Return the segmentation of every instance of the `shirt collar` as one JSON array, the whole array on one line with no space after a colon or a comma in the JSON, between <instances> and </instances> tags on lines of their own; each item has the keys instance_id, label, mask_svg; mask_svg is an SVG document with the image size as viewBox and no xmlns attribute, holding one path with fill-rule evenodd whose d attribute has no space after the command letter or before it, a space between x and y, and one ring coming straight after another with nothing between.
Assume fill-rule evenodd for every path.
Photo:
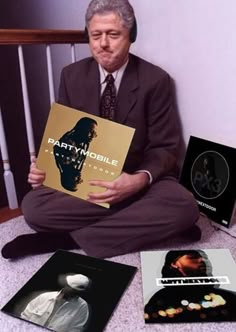
<instances>
[{"instance_id":1,"label":"shirt collar","mask_svg":"<svg viewBox=\"0 0 236 332\"><path fill-rule=\"evenodd\" d=\"M113 76L115 81L114 80L117 89L117 91L119 87L125 70L128 64L129 60L129 57L126 62L117 70L110 74L114 75ZM100 83L101 85L105 83L106 76L109 74L100 64L98 64L99 68L100 76Z\"/></svg>"},{"instance_id":2,"label":"shirt collar","mask_svg":"<svg viewBox=\"0 0 236 332\"><path fill-rule=\"evenodd\" d=\"M56 294L50 299L48 300L50 301L54 301L54 302L59 299L61 298L61 294L63 290L62 288L60 291L54 293L58 293ZM80 296L78 295L76 296L73 297L73 299L72 297L70 301L66 300L64 301L66 302L77 301L75 302L79 301Z\"/></svg>"}]
</instances>

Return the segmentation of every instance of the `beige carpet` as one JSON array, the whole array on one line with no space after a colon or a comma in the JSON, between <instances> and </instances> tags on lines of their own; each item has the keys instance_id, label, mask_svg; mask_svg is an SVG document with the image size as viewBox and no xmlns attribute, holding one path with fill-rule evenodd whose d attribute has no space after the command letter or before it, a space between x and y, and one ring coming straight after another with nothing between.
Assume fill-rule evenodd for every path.
<instances>
[{"instance_id":1,"label":"beige carpet","mask_svg":"<svg viewBox=\"0 0 236 332\"><path fill-rule=\"evenodd\" d=\"M115 257L108 260L133 265L138 267L138 271L129 287L124 294L113 315L109 321L104 331L107 332L138 332L145 331L150 332L154 331L163 332L199 332L203 331L216 332L236 332L236 323L225 322L221 323L202 323L180 324L169 324L145 326L143 318L143 308L142 285L139 253L136 253L127 255ZM32 276L48 259L53 254L45 254L43 255L29 257L13 261L8 261L0 257L0 307L2 308L12 297ZM216 230L209 222L206 218L201 218L199 224L202 230L202 240L194 244L184 244L178 239L171 241L157 249L185 249L190 248L195 249L228 248L236 261L236 224L230 229L231 235L221 230ZM47 330L10 316L0 311L0 332L30 332L45 331ZM17 235L31 231L24 221L23 217L19 217L0 225L0 248ZM73 251L84 254L81 250Z\"/></svg>"}]
</instances>

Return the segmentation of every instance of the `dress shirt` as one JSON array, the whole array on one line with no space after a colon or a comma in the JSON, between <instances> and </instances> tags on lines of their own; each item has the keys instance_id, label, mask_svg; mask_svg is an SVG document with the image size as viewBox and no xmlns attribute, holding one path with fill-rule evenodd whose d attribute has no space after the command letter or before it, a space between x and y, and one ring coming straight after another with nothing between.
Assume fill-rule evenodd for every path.
<instances>
[{"instance_id":1,"label":"dress shirt","mask_svg":"<svg viewBox=\"0 0 236 332\"><path fill-rule=\"evenodd\" d=\"M31 301L29 303L21 314L21 318L52 329L58 332L80 332L84 331L84 326L88 320L89 314L89 310L87 302L80 297L76 296L68 301L67 300L53 312L53 311L54 307L58 300L61 292L48 292L41 294ZM53 313L51 317L50 316Z\"/></svg>"}]
</instances>

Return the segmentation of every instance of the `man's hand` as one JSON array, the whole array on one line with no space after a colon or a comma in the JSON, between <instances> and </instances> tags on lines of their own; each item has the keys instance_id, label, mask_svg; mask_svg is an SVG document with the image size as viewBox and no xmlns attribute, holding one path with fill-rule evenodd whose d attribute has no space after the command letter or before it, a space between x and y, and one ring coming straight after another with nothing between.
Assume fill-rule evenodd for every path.
<instances>
[{"instance_id":1,"label":"man's hand","mask_svg":"<svg viewBox=\"0 0 236 332\"><path fill-rule=\"evenodd\" d=\"M31 163L29 175L28 173L28 183L30 183L33 189L42 185L45 179L46 175L46 173L44 171L37 169L36 164L36 158L34 158Z\"/></svg>"},{"instance_id":2,"label":"man's hand","mask_svg":"<svg viewBox=\"0 0 236 332\"><path fill-rule=\"evenodd\" d=\"M146 187L149 182L149 178L148 174L144 172L132 174L122 173L118 178L111 182L107 181L89 181L89 184L92 185L102 187L107 189L101 193L88 193L88 201L95 203L105 203L114 204L120 202L125 199L135 194Z\"/></svg>"}]
</instances>

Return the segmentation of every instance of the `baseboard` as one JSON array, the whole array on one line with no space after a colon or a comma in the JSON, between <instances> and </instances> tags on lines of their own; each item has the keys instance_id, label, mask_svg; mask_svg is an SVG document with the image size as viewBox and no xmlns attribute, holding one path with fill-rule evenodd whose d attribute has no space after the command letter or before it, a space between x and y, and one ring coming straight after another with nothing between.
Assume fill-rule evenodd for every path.
<instances>
[{"instance_id":1,"label":"baseboard","mask_svg":"<svg viewBox=\"0 0 236 332\"><path fill-rule=\"evenodd\" d=\"M23 214L22 213L22 212L20 208L14 209L13 210L8 207L5 207L0 209L0 223L5 222L13 218L15 218Z\"/></svg>"}]
</instances>

